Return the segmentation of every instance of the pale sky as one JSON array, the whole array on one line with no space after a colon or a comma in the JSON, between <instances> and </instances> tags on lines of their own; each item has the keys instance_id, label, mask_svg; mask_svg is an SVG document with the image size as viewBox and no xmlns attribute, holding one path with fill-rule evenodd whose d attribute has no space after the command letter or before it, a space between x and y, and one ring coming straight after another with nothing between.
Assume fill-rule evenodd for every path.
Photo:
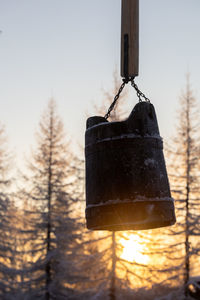
<instances>
[{"instance_id":1,"label":"pale sky","mask_svg":"<svg viewBox=\"0 0 200 300\"><path fill-rule=\"evenodd\" d=\"M102 100L102 88L109 89L112 85L112 74L116 65L120 66L120 46L121 0L0 0L0 53L0 121L5 125L11 148L16 151L19 157L23 158L35 141L34 136L41 116L47 105L49 98L54 97L58 105L58 111L62 118L67 132L74 142L83 143L84 138L86 111L92 111L93 102L100 104ZM189 71L191 75L191 83L196 97L200 102L200 0L140 0L140 71L136 81L142 91L150 98L156 109L161 135L166 139L174 133L175 119L178 99L185 84L185 75ZM138 101L133 89L131 89L127 101L132 108Z\"/></svg>"}]
</instances>

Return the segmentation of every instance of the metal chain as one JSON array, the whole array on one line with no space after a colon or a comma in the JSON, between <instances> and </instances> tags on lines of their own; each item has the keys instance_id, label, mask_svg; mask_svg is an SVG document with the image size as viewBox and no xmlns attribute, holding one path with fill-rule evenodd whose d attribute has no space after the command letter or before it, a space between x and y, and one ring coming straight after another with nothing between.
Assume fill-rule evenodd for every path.
<instances>
[{"instance_id":1,"label":"metal chain","mask_svg":"<svg viewBox=\"0 0 200 300\"><path fill-rule=\"evenodd\" d=\"M104 118L107 119L109 118L110 114L114 108L118 99L119 99L120 95L124 88L126 84L130 81L132 86L136 91L137 95L139 99L139 102L141 102L143 101L142 98L145 99L146 102L150 102L150 101L139 89L137 85L134 80L134 77L129 77L131 78L124 78L122 83L117 94L114 98L114 100L110 106L107 113L105 114Z\"/></svg>"},{"instance_id":2,"label":"metal chain","mask_svg":"<svg viewBox=\"0 0 200 300\"><path fill-rule=\"evenodd\" d=\"M114 100L110 106L108 110L108 111L104 117L106 119L108 119L110 115L110 114L114 108L114 105L115 107L117 101L119 98L119 97L125 86L128 82L128 81L123 79L123 83L121 85L117 94L114 98Z\"/></svg>"},{"instance_id":3,"label":"metal chain","mask_svg":"<svg viewBox=\"0 0 200 300\"><path fill-rule=\"evenodd\" d=\"M140 91L137 85L134 80L134 79L135 78L131 79L131 83L132 87L136 90L137 95L139 99L139 102L142 102L142 98L145 99L146 102L150 102L150 101L145 95L145 94Z\"/></svg>"}]
</instances>

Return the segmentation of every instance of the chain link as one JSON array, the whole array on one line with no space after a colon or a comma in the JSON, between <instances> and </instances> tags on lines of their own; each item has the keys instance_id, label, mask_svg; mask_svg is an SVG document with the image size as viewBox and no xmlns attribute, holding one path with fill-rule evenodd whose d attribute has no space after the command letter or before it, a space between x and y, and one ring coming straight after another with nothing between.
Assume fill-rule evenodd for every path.
<instances>
[{"instance_id":1,"label":"chain link","mask_svg":"<svg viewBox=\"0 0 200 300\"><path fill-rule=\"evenodd\" d=\"M114 100L110 106L107 113L105 114L104 118L107 119L108 119L111 113L115 106L118 99L119 99L120 95L122 92L126 84L128 84L129 80L131 82L131 86L136 90L137 96L139 98L139 102L141 102L143 101L142 98L147 102L151 102L150 101L145 95L145 94L140 91L137 85L134 80L134 77L129 77L131 78L125 78L124 77L123 82L120 87L118 92L114 98Z\"/></svg>"},{"instance_id":2,"label":"chain link","mask_svg":"<svg viewBox=\"0 0 200 300\"><path fill-rule=\"evenodd\" d=\"M145 95L145 94L140 91L137 85L134 80L134 79L135 78L131 79L131 83L132 87L136 90L137 95L139 99L139 102L142 102L142 98L145 99L146 102L150 102L150 101Z\"/></svg>"},{"instance_id":3,"label":"chain link","mask_svg":"<svg viewBox=\"0 0 200 300\"><path fill-rule=\"evenodd\" d=\"M123 80L123 83L121 85L117 94L114 98L114 100L110 106L108 110L108 111L104 117L106 119L108 119L110 115L110 114L114 108L114 106L115 106L118 99L119 99L120 95L123 90L125 86L128 82L125 80Z\"/></svg>"}]
</instances>

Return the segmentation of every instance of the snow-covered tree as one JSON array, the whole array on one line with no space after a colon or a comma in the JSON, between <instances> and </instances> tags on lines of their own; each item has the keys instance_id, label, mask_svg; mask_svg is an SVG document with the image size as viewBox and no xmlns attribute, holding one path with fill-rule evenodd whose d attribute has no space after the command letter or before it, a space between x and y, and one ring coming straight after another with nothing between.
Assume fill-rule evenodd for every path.
<instances>
[{"instance_id":1,"label":"snow-covered tree","mask_svg":"<svg viewBox=\"0 0 200 300\"><path fill-rule=\"evenodd\" d=\"M168 147L169 172L172 190L175 201L176 208L177 224L169 230L169 234L174 238L174 242L170 245L170 249L167 250L169 261L173 262L174 270L171 274L173 274L173 280L182 281L183 282L185 298L188 296L188 283L191 276L196 274L198 266L197 254L199 254L200 228L199 218L200 214L199 193L199 159L198 159L200 151L200 120L197 101L193 94L189 80L189 74L188 76L185 90L180 98L180 108L178 114L178 124L176 132L171 143Z\"/></svg>"},{"instance_id":2,"label":"snow-covered tree","mask_svg":"<svg viewBox=\"0 0 200 300\"><path fill-rule=\"evenodd\" d=\"M15 207L13 201L13 196L11 192L11 186L12 182L10 173L11 167L11 163L12 159L9 151L7 145L7 140L4 128L1 124L0 129L0 299L9 299L10 295L15 291L16 287L16 250L15 246L16 236L15 224L16 220L15 215Z\"/></svg>"},{"instance_id":3,"label":"snow-covered tree","mask_svg":"<svg viewBox=\"0 0 200 300\"><path fill-rule=\"evenodd\" d=\"M76 160L69 148L69 144L65 140L63 124L56 111L56 105L54 101L50 100L46 111L41 119L37 136L37 145L33 153L29 164L29 168L24 195L30 209L26 211L26 220L28 220L27 232L25 232L28 245L27 248L29 255L28 263L26 265L26 272L27 276L26 283L29 300L38 297L42 299L68 299L74 292L74 286L80 277L73 259L80 248L80 228L76 212L76 203L79 196L76 182L77 178Z\"/></svg>"}]
</instances>

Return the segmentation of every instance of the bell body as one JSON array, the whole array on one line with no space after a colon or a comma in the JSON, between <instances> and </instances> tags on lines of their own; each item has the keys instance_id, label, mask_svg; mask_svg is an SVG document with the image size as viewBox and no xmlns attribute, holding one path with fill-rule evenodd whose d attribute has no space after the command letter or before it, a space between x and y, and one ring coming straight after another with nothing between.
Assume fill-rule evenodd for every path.
<instances>
[{"instance_id":1,"label":"bell body","mask_svg":"<svg viewBox=\"0 0 200 300\"><path fill-rule=\"evenodd\" d=\"M153 105L147 102L140 102L135 107L127 120L120 122L108 122L104 117L92 117L87 120L87 128L85 138L86 172L86 212L87 228L95 230L140 230L168 226L175 223L174 202L171 197L168 179L163 152L163 143L160 136L155 111Z\"/></svg>"}]
</instances>

